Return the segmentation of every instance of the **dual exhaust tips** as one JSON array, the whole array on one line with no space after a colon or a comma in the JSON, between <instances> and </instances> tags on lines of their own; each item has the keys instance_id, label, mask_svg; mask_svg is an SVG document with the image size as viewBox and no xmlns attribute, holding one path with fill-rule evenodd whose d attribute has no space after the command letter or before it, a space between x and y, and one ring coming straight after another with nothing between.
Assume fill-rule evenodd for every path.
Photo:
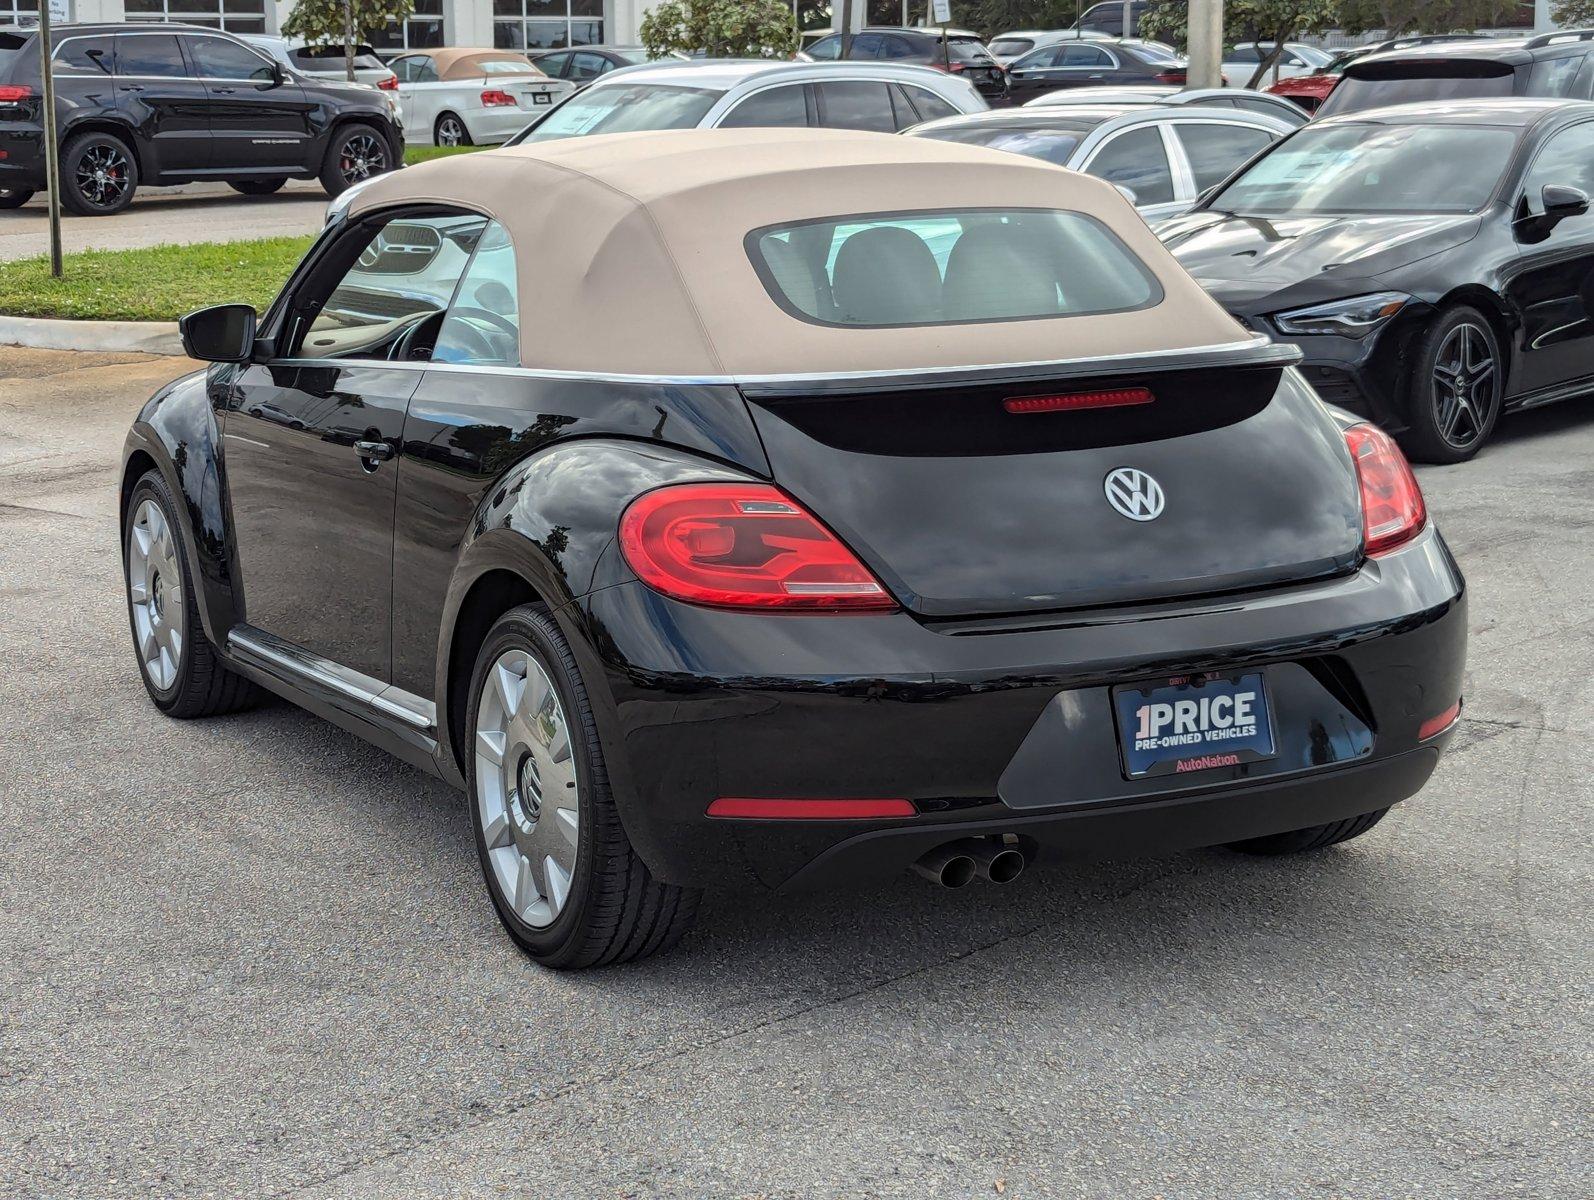
<instances>
[{"instance_id":1,"label":"dual exhaust tips","mask_svg":"<svg viewBox=\"0 0 1594 1200\"><path fill-rule=\"evenodd\" d=\"M949 889L961 888L977 877L994 884L1010 883L1021 874L1027 864L1024 854L1014 846L1005 844L999 837L961 839L947 843L928 852L912 865L912 871L931 881Z\"/></svg>"}]
</instances>

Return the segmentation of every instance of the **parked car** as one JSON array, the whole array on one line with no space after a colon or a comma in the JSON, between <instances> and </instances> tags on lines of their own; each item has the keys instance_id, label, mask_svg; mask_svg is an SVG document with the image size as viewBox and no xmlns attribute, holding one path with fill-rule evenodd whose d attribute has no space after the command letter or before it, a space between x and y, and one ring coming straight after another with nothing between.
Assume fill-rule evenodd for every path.
<instances>
[{"instance_id":1,"label":"parked car","mask_svg":"<svg viewBox=\"0 0 1594 1200\"><path fill-rule=\"evenodd\" d=\"M1498 97L1594 98L1594 31L1566 31L1520 40L1473 41L1456 44L1441 43L1371 55L1348 64L1340 81L1317 110L1321 116L1338 115L1399 104L1428 103L1441 100Z\"/></svg>"},{"instance_id":2,"label":"parked car","mask_svg":"<svg viewBox=\"0 0 1594 1200\"><path fill-rule=\"evenodd\" d=\"M926 120L988 109L986 103L967 79L914 66L871 62L818 63L710 60L632 68L598 80L522 131L510 143L545 141L593 134L665 129L800 126L854 129L893 133Z\"/></svg>"},{"instance_id":3,"label":"parked car","mask_svg":"<svg viewBox=\"0 0 1594 1200\"><path fill-rule=\"evenodd\" d=\"M1137 35L1140 21L1150 6L1149 0L1133 0L1130 4L1130 27L1126 29L1123 18L1125 3L1108 1L1090 5L1075 23L1074 29L1100 33L1112 37L1133 37Z\"/></svg>"},{"instance_id":4,"label":"parked car","mask_svg":"<svg viewBox=\"0 0 1594 1200\"><path fill-rule=\"evenodd\" d=\"M999 110L929 122L906 131L910 135L1011 151L1102 178L1125 191L1147 220L1169 217L1188 210L1200 193L1215 185L1296 126L1272 118L1233 111L1131 105L1127 108L1075 106Z\"/></svg>"},{"instance_id":5,"label":"parked car","mask_svg":"<svg viewBox=\"0 0 1594 1200\"><path fill-rule=\"evenodd\" d=\"M538 962L566 968L631 959L670 946L691 923L702 887L828 888L913 868L946 885L1012 879L1037 855L1118 857L1220 843L1271 856L1313 850L1364 834L1430 776L1460 709L1467 621L1463 581L1396 446L1377 428L1326 408L1288 367L1298 351L1245 333L1181 270L1126 202L1101 181L978 148L852 132L746 129L611 135L425 163L369 186L320 238L261 321L243 304L191 313L180 325L190 354L216 365L161 389L132 423L119 482L127 596L137 666L158 709L181 719L227 712L269 688L465 789L487 890L508 934ZM305 430L248 414L259 397L302 419Z\"/></svg>"},{"instance_id":6,"label":"parked car","mask_svg":"<svg viewBox=\"0 0 1594 1200\"><path fill-rule=\"evenodd\" d=\"M444 146L502 143L524 126L529 117L551 109L562 98L576 91L573 82L550 79L518 51L459 48L412 51L393 58L389 64L398 78L409 139Z\"/></svg>"},{"instance_id":7,"label":"parked car","mask_svg":"<svg viewBox=\"0 0 1594 1200\"><path fill-rule=\"evenodd\" d=\"M1242 89L1216 88L1181 89L1172 85L1138 85L1119 87L1091 87L1048 92L1024 103L1026 110L1061 106L1110 104L1119 107L1135 104L1162 106L1175 105L1205 109L1236 110L1283 121L1294 127L1305 123L1308 114L1291 101L1264 93Z\"/></svg>"},{"instance_id":8,"label":"parked car","mask_svg":"<svg viewBox=\"0 0 1594 1200\"><path fill-rule=\"evenodd\" d=\"M1003 68L974 32L949 28L944 39L940 28L867 27L852 37L847 59L891 62L903 65L916 64L950 72L968 80L990 104L1004 102L1007 95L1007 77ZM807 57L816 62L839 61L841 56L842 35L835 34L817 41L805 49Z\"/></svg>"},{"instance_id":9,"label":"parked car","mask_svg":"<svg viewBox=\"0 0 1594 1200\"><path fill-rule=\"evenodd\" d=\"M652 58L642 46L582 45L546 51L527 51L527 55L536 66L551 78L568 80L578 87L612 71L651 62ZM685 60L687 56L676 54L668 57Z\"/></svg>"},{"instance_id":10,"label":"parked car","mask_svg":"<svg viewBox=\"0 0 1594 1200\"><path fill-rule=\"evenodd\" d=\"M1264 60L1273 50L1273 43L1246 42L1237 44L1225 56L1221 66L1222 73L1231 85L1243 88L1259 87L1278 80L1307 74L1316 69L1326 67L1333 59L1332 55L1320 49L1302 43L1286 42L1280 54L1261 79L1255 78Z\"/></svg>"},{"instance_id":11,"label":"parked car","mask_svg":"<svg viewBox=\"0 0 1594 1200\"><path fill-rule=\"evenodd\" d=\"M1023 104L1042 95L1065 89L1085 89L1101 86L1144 84L1184 85L1187 77L1187 60L1153 43L1122 39L1112 40L1066 41L1031 52L1012 63L1008 69L1008 88L1012 103Z\"/></svg>"},{"instance_id":12,"label":"parked car","mask_svg":"<svg viewBox=\"0 0 1594 1200\"><path fill-rule=\"evenodd\" d=\"M383 95L363 86L291 76L283 67L230 34L184 25L73 24L55 28L53 59L63 207L78 215L109 215L126 209L140 186L162 186L201 180L225 182L248 196L274 193L288 178L318 178L330 196L399 164L403 136ZM36 29L0 29L0 207L17 208L45 186L40 48Z\"/></svg>"},{"instance_id":13,"label":"parked car","mask_svg":"<svg viewBox=\"0 0 1594 1200\"><path fill-rule=\"evenodd\" d=\"M1435 34L1431 35L1412 35L1337 51L1327 64L1303 75L1282 79L1266 88L1266 92L1289 99L1308 113L1314 113L1337 84L1346 66L1371 54L1417 46L1480 40L1477 34Z\"/></svg>"},{"instance_id":14,"label":"parked car","mask_svg":"<svg viewBox=\"0 0 1594 1200\"><path fill-rule=\"evenodd\" d=\"M344 48L340 46L312 46L287 38L262 35L243 34L237 35L241 40L262 51L297 75L310 77L317 80L326 79L347 81L347 62ZM354 47L355 82L375 88L385 93L395 120L402 127L402 106L398 91L397 76L383 62L372 47L361 44Z\"/></svg>"},{"instance_id":15,"label":"parked car","mask_svg":"<svg viewBox=\"0 0 1594 1200\"><path fill-rule=\"evenodd\" d=\"M1059 30L1023 30L1000 33L990 40L988 48L993 58L1001 65L1005 67L1032 51L1067 40L1103 40L1107 35L1091 31L1063 29Z\"/></svg>"},{"instance_id":16,"label":"parked car","mask_svg":"<svg viewBox=\"0 0 1594 1200\"><path fill-rule=\"evenodd\" d=\"M1366 416L1398 435L1413 458L1454 463L1478 453L1504 412L1594 391L1594 219L1587 211L1594 184L1594 104L1537 100L1478 100L1393 108L1315 120L1284 140L1184 216L1159 226L1159 233L1184 266L1230 311L1256 331L1301 346L1305 375L1327 400Z\"/></svg>"}]
</instances>

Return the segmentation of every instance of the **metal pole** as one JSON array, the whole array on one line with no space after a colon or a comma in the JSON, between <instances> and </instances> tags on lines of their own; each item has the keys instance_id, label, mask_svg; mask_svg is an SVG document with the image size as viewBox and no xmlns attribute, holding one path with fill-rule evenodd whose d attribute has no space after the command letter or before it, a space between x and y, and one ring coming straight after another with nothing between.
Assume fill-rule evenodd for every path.
<instances>
[{"instance_id":1,"label":"metal pole","mask_svg":"<svg viewBox=\"0 0 1594 1200\"><path fill-rule=\"evenodd\" d=\"M50 261L52 278L61 278L63 274L61 228L60 182L52 56L50 0L41 0L39 8L42 96L50 243Z\"/></svg>"},{"instance_id":2,"label":"metal pole","mask_svg":"<svg viewBox=\"0 0 1594 1200\"><path fill-rule=\"evenodd\" d=\"M1223 12L1221 0L1190 0L1188 24L1188 86L1192 88L1217 87L1223 84L1221 69L1223 36L1222 31Z\"/></svg>"}]
</instances>

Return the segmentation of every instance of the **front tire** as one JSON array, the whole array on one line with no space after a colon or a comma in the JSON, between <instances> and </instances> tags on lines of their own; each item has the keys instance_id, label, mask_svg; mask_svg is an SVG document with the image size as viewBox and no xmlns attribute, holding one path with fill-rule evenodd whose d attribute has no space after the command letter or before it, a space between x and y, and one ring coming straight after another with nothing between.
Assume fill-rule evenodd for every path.
<instances>
[{"instance_id":1,"label":"front tire","mask_svg":"<svg viewBox=\"0 0 1594 1200\"><path fill-rule=\"evenodd\" d=\"M36 194L31 190L8 188L0 188L0 210L14 209L22 207Z\"/></svg>"},{"instance_id":2,"label":"front tire","mask_svg":"<svg viewBox=\"0 0 1594 1200\"><path fill-rule=\"evenodd\" d=\"M280 190L287 183L286 176L264 179L253 179L229 181L229 186L234 190L246 196L265 196L273 194Z\"/></svg>"},{"instance_id":3,"label":"front tire","mask_svg":"<svg viewBox=\"0 0 1594 1200\"><path fill-rule=\"evenodd\" d=\"M445 112L439 116L434 128L434 143L438 146L469 146L474 144L468 129L461 118L451 112Z\"/></svg>"},{"instance_id":4,"label":"front tire","mask_svg":"<svg viewBox=\"0 0 1594 1200\"><path fill-rule=\"evenodd\" d=\"M336 197L356 183L394 169L395 165L388 141L376 127L363 123L351 123L337 129L332 137L320 175L322 186L329 197Z\"/></svg>"},{"instance_id":5,"label":"front tire","mask_svg":"<svg viewBox=\"0 0 1594 1200\"><path fill-rule=\"evenodd\" d=\"M1505 364L1494 329L1482 312L1461 304L1443 310L1416 346L1409 390L1409 427L1398 439L1414 461L1441 464L1464 462L1476 455L1492 433L1500 412Z\"/></svg>"},{"instance_id":6,"label":"front tire","mask_svg":"<svg viewBox=\"0 0 1594 1200\"><path fill-rule=\"evenodd\" d=\"M570 969L638 959L671 948L693 924L701 892L657 882L628 842L609 788L605 761L585 687L568 644L546 608L532 603L508 611L489 632L476 661L471 683L466 757L473 826L486 885L504 929L528 956L547 967Z\"/></svg>"},{"instance_id":7,"label":"front tire","mask_svg":"<svg viewBox=\"0 0 1594 1200\"><path fill-rule=\"evenodd\" d=\"M1303 853L1323 849L1358 837L1372 829L1389 811L1388 807L1343 820L1228 844L1228 848L1243 853L1261 856L1276 856Z\"/></svg>"},{"instance_id":8,"label":"front tire","mask_svg":"<svg viewBox=\"0 0 1594 1200\"><path fill-rule=\"evenodd\" d=\"M255 684L227 669L204 633L194 593L193 578L170 492L160 474L152 469L139 479L129 500L124 523L124 578L133 642L142 680L153 703L166 715L180 719L218 715L250 707L260 696Z\"/></svg>"},{"instance_id":9,"label":"front tire","mask_svg":"<svg viewBox=\"0 0 1594 1200\"><path fill-rule=\"evenodd\" d=\"M67 210L80 216L106 216L121 212L131 204L139 181L137 162L128 146L118 138L108 134L89 132L74 136L65 143L60 158L61 201Z\"/></svg>"}]
</instances>

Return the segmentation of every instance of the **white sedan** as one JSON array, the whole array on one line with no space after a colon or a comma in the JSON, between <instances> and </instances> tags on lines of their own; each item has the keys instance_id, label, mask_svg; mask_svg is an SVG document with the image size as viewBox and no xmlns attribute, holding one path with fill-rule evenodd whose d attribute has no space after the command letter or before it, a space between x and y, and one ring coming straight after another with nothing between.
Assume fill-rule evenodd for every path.
<instances>
[{"instance_id":1,"label":"white sedan","mask_svg":"<svg viewBox=\"0 0 1594 1200\"><path fill-rule=\"evenodd\" d=\"M501 143L576 89L573 82L549 78L519 52L487 49L451 48L411 52L394 58L389 65L397 77L404 110L407 141L448 146Z\"/></svg>"},{"instance_id":2,"label":"white sedan","mask_svg":"<svg viewBox=\"0 0 1594 1200\"><path fill-rule=\"evenodd\" d=\"M1286 42L1278 58L1258 84L1259 88L1269 86L1281 79L1308 74L1329 63L1334 56L1320 49L1300 43ZM1230 87L1248 87L1264 58L1273 50L1273 43L1238 43L1222 62L1222 72Z\"/></svg>"}]
</instances>

